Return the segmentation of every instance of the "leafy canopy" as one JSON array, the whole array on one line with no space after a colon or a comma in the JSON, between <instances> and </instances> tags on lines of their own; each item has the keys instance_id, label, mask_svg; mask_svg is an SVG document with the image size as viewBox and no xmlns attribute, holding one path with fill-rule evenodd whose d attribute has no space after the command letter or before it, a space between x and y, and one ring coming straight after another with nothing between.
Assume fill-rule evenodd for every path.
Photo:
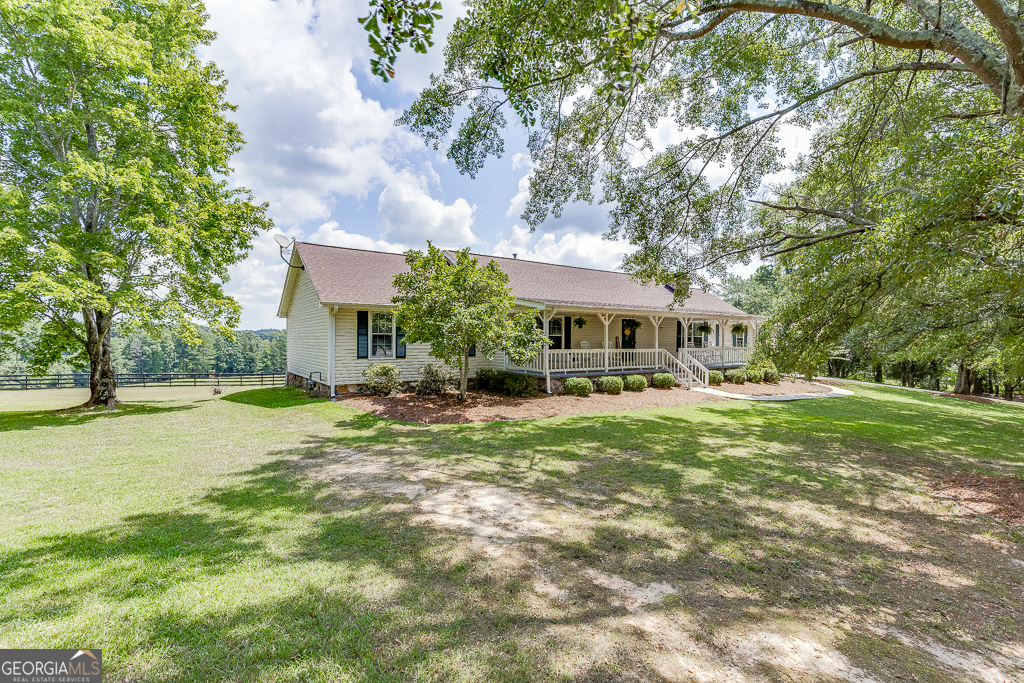
<instances>
[{"instance_id":1,"label":"leafy canopy","mask_svg":"<svg viewBox=\"0 0 1024 683\"><path fill-rule=\"evenodd\" d=\"M810 3L791 0L731 0L657 3L646 0L575 0L555 4L540 0L472 0L447 39L446 66L400 120L435 146L447 145L448 155L464 173L475 174L490 156L502 154L507 112L528 129L532 158L531 197L522 217L534 228L571 201L593 201L598 190L610 207L608 237L624 237L638 248L622 265L640 278L681 283L694 279L706 286L732 262L773 256L836 239L849 246L868 232L886 232L889 221L902 222L912 214L929 216L927 243L940 250L959 240L977 247L1003 228L988 212L964 238L957 237L961 222L976 206L955 201L977 186L959 170L972 138L1014 138L1024 105L1024 20L1002 0L980 0ZM818 131L814 155L794 162L799 173L811 172L822 161L845 191L791 195L764 180L787 165L777 132L783 121ZM1006 175L997 174L988 205L1005 205L1006 215L1020 216ZM928 176L917 196L896 189L918 184L918 170ZM774 220L754 220L755 206L773 214ZM787 225L787 215L807 218L798 226Z\"/></svg>"},{"instance_id":2,"label":"leafy canopy","mask_svg":"<svg viewBox=\"0 0 1024 683\"><path fill-rule=\"evenodd\" d=\"M468 383L468 354L470 347L490 358L498 351L503 351L515 364L524 364L548 342L542 331L537 329L534 316L526 311L514 312L515 299L508 288L508 278L493 260L481 266L478 260L466 250L455 252L453 264L442 250L429 243L427 253L411 250L405 253L410 271L395 276L394 285L398 293L392 301L397 304L396 322L405 332L406 343L430 343L433 357L460 369L460 397L464 398Z\"/></svg>"}]
</instances>

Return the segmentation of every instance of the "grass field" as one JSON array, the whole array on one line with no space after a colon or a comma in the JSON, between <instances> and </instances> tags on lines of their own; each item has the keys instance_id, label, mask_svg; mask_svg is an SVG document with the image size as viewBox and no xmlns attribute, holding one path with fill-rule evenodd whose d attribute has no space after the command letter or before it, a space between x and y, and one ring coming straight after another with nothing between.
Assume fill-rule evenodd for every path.
<instances>
[{"instance_id":1,"label":"grass field","mask_svg":"<svg viewBox=\"0 0 1024 683\"><path fill-rule=\"evenodd\" d=\"M217 398L204 389L124 389L124 408L113 412L53 412L83 399L73 392L2 392L0 400L0 647L102 647L107 681L603 681L1024 681L1024 536L1021 529L935 498L929 488L952 473L1024 475L1024 405L980 404L891 389L855 386L853 397L781 404L738 402L520 422L428 426L390 422L286 389L239 389Z\"/></svg>"}]
</instances>

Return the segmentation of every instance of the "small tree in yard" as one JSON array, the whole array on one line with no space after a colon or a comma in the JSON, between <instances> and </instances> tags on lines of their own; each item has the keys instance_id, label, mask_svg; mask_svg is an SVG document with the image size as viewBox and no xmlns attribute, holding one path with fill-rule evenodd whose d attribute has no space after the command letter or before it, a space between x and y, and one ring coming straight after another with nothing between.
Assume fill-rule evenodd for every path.
<instances>
[{"instance_id":1,"label":"small tree in yard","mask_svg":"<svg viewBox=\"0 0 1024 683\"><path fill-rule=\"evenodd\" d=\"M527 312L514 312L515 299L507 287L508 278L493 261L483 266L466 250L457 252L454 265L441 250L428 243L427 253L414 250L405 253L410 272L397 275L393 283L399 294L392 299L397 304L396 323L404 330L406 343L430 343L431 355L449 365L459 368L459 399L465 399L468 385L470 347L490 358L500 349L515 363L525 363L548 342L542 331L536 328L534 316Z\"/></svg>"}]
</instances>

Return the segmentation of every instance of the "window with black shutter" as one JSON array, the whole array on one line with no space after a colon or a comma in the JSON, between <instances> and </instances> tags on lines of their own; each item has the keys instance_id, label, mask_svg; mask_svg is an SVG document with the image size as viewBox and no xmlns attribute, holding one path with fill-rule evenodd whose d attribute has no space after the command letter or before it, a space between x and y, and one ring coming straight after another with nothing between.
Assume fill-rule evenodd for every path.
<instances>
[{"instance_id":1,"label":"window with black shutter","mask_svg":"<svg viewBox=\"0 0 1024 683\"><path fill-rule=\"evenodd\" d=\"M683 326L682 322L677 320L677 329L676 348L678 349L683 347L683 337L682 339Z\"/></svg>"},{"instance_id":2,"label":"window with black shutter","mask_svg":"<svg viewBox=\"0 0 1024 683\"><path fill-rule=\"evenodd\" d=\"M468 356L473 357L475 357L476 353L476 350L475 345L471 345L468 350Z\"/></svg>"},{"instance_id":3,"label":"window with black shutter","mask_svg":"<svg viewBox=\"0 0 1024 683\"><path fill-rule=\"evenodd\" d=\"M572 325L572 320L571 316L565 316L564 321L564 349L572 349L571 331Z\"/></svg>"},{"instance_id":4,"label":"window with black shutter","mask_svg":"<svg viewBox=\"0 0 1024 683\"><path fill-rule=\"evenodd\" d=\"M396 332L395 355L396 358L405 358L406 354L405 335L403 330L396 325Z\"/></svg>"},{"instance_id":5,"label":"window with black shutter","mask_svg":"<svg viewBox=\"0 0 1024 683\"><path fill-rule=\"evenodd\" d=\"M369 344L369 311L357 311L357 358L368 358Z\"/></svg>"}]
</instances>

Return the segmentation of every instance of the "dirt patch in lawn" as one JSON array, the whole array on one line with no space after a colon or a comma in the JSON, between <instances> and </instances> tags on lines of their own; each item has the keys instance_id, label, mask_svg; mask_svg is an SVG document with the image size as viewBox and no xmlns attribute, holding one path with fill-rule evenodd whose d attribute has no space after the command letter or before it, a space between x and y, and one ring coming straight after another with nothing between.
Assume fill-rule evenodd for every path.
<instances>
[{"instance_id":1,"label":"dirt patch in lawn","mask_svg":"<svg viewBox=\"0 0 1024 683\"><path fill-rule=\"evenodd\" d=\"M1016 477L1000 476L989 476L973 474L961 474L945 479L936 489L935 496L956 501L973 512L993 515L1002 519L1018 521L1024 521L1024 480Z\"/></svg>"},{"instance_id":2,"label":"dirt patch in lawn","mask_svg":"<svg viewBox=\"0 0 1024 683\"><path fill-rule=\"evenodd\" d=\"M774 683L781 681L872 683L891 681L1014 681L1024 666L1024 650L992 624L1013 624L1019 615L1017 561L979 542L984 527L972 526L971 515L954 513L948 528L937 529L935 516L947 503L913 491L924 481L854 458L847 465L861 476L883 475L870 506L847 502L837 492L810 487L736 508L728 496L700 495L637 503L627 475L644 462L638 455L584 461L557 493L525 484L520 478L482 477L479 461L423 460L396 452L373 454L350 448L328 448L294 461L301 474L315 481L325 507L343 515L377 506L391 523L432 530L445 545L444 562L467 569L433 585L411 572L402 579L419 581L422 594L441 593L472 618L471 637L480 642L510 637L495 620L513 619L516 656L570 681L732 681ZM702 475L697 463L682 470L688 479Z\"/></svg>"},{"instance_id":3,"label":"dirt patch in lawn","mask_svg":"<svg viewBox=\"0 0 1024 683\"><path fill-rule=\"evenodd\" d=\"M801 380L782 380L778 384L764 383L747 383L739 385L726 382L718 387L712 387L726 392L754 396L785 395L812 393L828 393L832 390L826 386Z\"/></svg>"},{"instance_id":4,"label":"dirt patch in lawn","mask_svg":"<svg viewBox=\"0 0 1024 683\"><path fill-rule=\"evenodd\" d=\"M543 394L534 398L513 398L486 392L469 391L466 401L459 401L454 393L438 396L420 396L410 393L392 397L361 396L340 400L341 405L391 419L432 424L521 420L570 415L610 412L647 408L667 407L729 400L724 398L676 387L668 390L649 389L642 392L623 392L618 395L595 393L587 397Z\"/></svg>"}]
</instances>

